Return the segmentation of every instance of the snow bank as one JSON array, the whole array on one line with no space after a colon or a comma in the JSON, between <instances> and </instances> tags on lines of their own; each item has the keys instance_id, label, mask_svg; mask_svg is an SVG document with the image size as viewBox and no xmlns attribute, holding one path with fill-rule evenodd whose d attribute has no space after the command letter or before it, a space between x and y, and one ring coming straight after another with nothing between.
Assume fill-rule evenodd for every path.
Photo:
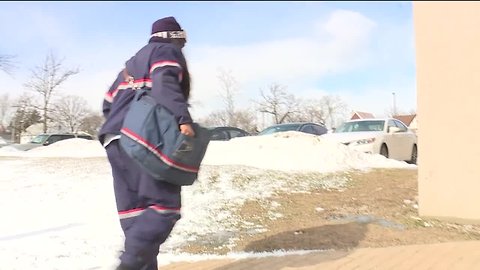
<instances>
[{"instance_id":1,"label":"snow bank","mask_svg":"<svg viewBox=\"0 0 480 270\"><path fill-rule=\"evenodd\" d=\"M210 144L203 162L206 165L241 165L254 167L264 169L287 171L311 171L323 173L354 169L377 168L382 168L389 167L398 168L417 167L404 162L388 159L380 155L375 155L363 153L352 149L342 144L326 139L322 137L293 131L267 135L236 138L229 141L212 141Z\"/></svg>"}]
</instances>

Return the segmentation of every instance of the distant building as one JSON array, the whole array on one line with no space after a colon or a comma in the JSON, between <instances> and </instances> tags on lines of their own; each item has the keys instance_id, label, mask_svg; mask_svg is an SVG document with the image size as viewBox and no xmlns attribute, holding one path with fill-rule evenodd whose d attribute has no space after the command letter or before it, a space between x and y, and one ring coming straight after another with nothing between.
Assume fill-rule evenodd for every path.
<instances>
[{"instance_id":1,"label":"distant building","mask_svg":"<svg viewBox=\"0 0 480 270\"><path fill-rule=\"evenodd\" d=\"M416 114L413 114L409 115L397 115L391 116L394 118L401 121L410 129L415 132L417 131L417 116Z\"/></svg>"},{"instance_id":2,"label":"distant building","mask_svg":"<svg viewBox=\"0 0 480 270\"><path fill-rule=\"evenodd\" d=\"M362 119L374 118L376 117L372 114L367 112L363 112L355 111L351 118L350 118L351 120Z\"/></svg>"},{"instance_id":3,"label":"distant building","mask_svg":"<svg viewBox=\"0 0 480 270\"><path fill-rule=\"evenodd\" d=\"M39 134L43 133L43 124L41 123L37 123L28 127L25 131L21 133L20 142L21 143L26 143L31 141L31 139L32 139Z\"/></svg>"}]
</instances>

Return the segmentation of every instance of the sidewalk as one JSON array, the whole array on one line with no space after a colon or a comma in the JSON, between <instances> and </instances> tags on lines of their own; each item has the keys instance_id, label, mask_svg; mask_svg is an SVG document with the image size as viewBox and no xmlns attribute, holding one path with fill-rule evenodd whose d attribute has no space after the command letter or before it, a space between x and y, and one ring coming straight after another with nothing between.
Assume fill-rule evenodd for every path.
<instances>
[{"instance_id":1,"label":"sidewalk","mask_svg":"<svg viewBox=\"0 0 480 270\"><path fill-rule=\"evenodd\" d=\"M383 248L361 248L353 250L349 252L341 252L337 251L312 253L305 255L292 255L282 257L256 258L237 260L226 259L224 260L213 260L191 263L176 263L165 266L159 268L159 270L318 270L331 270L335 269L344 270L368 270L372 269L385 270L402 270L406 269L421 270L471 270L480 269L480 241L466 241L462 242L452 242L437 244L419 245L399 246Z\"/></svg>"}]
</instances>

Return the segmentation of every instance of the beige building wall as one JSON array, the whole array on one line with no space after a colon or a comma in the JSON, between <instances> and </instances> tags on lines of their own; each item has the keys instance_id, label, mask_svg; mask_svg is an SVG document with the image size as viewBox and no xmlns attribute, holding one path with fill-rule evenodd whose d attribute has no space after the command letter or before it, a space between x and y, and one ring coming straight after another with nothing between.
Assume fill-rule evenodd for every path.
<instances>
[{"instance_id":1,"label":"beige building wall","mask_svg":"<svg viewBox=\"0 0 480 270\"><path fill-rule=\"evenodd\" d=\"M419 146L419 215L460 221L480 223L480 51L480 2L413 2L413 7L416 49L418 126Z\"/></svg>"}]
</instances>

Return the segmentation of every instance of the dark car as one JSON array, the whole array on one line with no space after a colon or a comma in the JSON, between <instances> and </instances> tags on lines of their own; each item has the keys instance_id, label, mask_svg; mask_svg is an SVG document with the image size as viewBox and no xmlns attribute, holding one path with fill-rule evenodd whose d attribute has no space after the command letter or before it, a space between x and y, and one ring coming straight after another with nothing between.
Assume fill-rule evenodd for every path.
<instances>
[{"instance_id":1,"label":"dark car","mask_svg":"<svg viewBox=\"0 0 480 270\"><path fill-rule=\"evenodd\" d=\"M210 127L211 135L211 140L221 140L225 141L238 137L250 136L251 134L246 131L239 128L233 127L212 127L211 129Z\"/></svg>"},{"instance_id":2,"label":"dark car","mask_svg":"<svg viewBox=\"0 0 480 270\"><path fill-rule=\"evenodd\" d=\"M301 122L297 123L291 123L277 124L269 127L260 132L258 135L262 135L271 134L279 132L292 131L296 131L317 135L321 135L326 134L329 130L324 126L325 125L308 122Z\"/></svg>"},{"instance_id":3,"label":"dark car","mask_svg":"<svg viewBox=\"0 0 480 270\"><path fill-rule=\"evenodd\" d=\"M75 138L80 138L84 139L93 140L93 136L86 134L81 134L61 133L53 133L49 134L42 134L38 135L32 139L29 143L11 145L16 149L25 151L28 150L42 146L45 146L50 145L56 142L63 140Z\"/></svg>"}]
</instances>

